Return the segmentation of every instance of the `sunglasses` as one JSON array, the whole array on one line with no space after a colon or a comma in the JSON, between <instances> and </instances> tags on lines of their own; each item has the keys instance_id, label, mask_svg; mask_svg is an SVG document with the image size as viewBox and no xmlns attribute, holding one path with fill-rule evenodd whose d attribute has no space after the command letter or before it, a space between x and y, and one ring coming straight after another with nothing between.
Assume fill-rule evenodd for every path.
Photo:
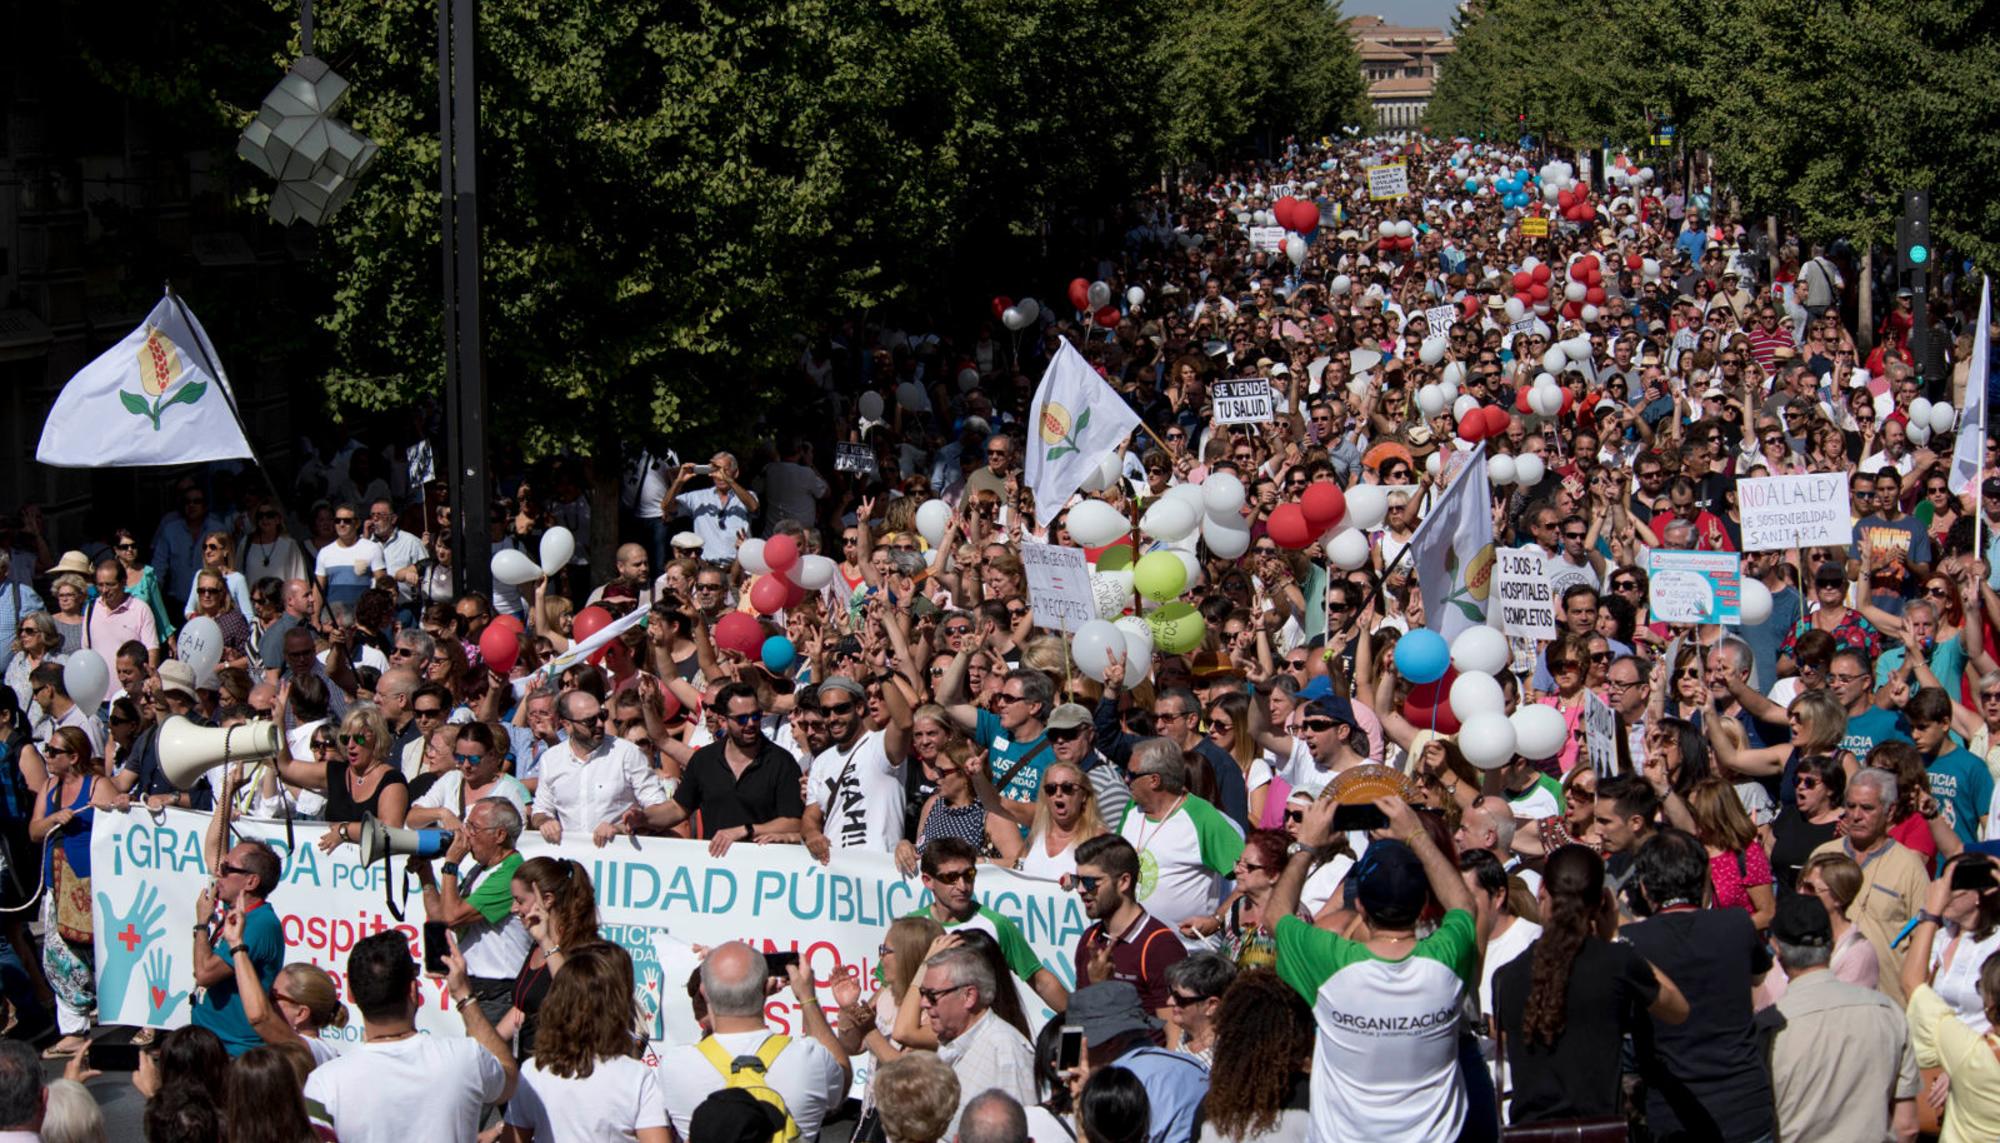
<instances>
[{"instance_id":1,"label":"sunglasses","mask_svg":"<svg viewBox=\"0 0 2000 1143\"><path fill-rule=\"evenodd\" d=\"M315 737L310 744L310 748L315 751L335 749L337 745L335 739L328 737Z\"/></svg>"},{"instance_id":2,"label":"sunglasses","mask_svg":"<svg viewBox=\"0 0 2000 1143\"><path fill-rule=\"evenodd\" d=\"M1303 720L1303 727L1311 732L1320 733L1331 731L1339 724L1337 720L1329 718L1308 718Z\"/></svg>"},{"instance_id":3,"label":"sunglasses","mask_svg":"<svg viewBox=\"0 0 2000 1143\"><path fill-rule=\"evenodd\" d=\"M456 764L460 766L475 767L483 763L487 757L483 754L472 754L454 753L453 757Z\"/></svg>"},{"instance_id":4,"label":"sunglasses","mask_svg":"<svg viewBox=\"0 0 2000 1143\"><path fill-rule=\"evenodd\" d=\"M940 872L930 875L931 879L945 885L970 884L976 879L977 872L975 868L970 867L954 872Z\"/></svg>"},{"instance_id":5,"label":"sunglasses","mask_svg":"<svg viewBox=\"0 0 2000 1143\"><path fill-rule=\"evenodd\" d=\"M1819 788L1823 784L1819 779L1807 776L1799 776L1796 780L1795 784L1798 789L1806 789Z\"/></svg>"},{"instance_id":6,"label":"sunglasses","mask_svg":"<svg viewBox=\"0 0 2000 1143\"><path fill-rule=\"evenodd\" d=\"M1084 731L1084 727L1069 727L1071 728L1052 729L1046 730L1046 736L1051 740L1057 742L1067 742L1072 741L1080 737Z\"/></svg>"},{"instance_id":7,"label":"sunglasses","mask_svg":"<svg viewBox=\"0 0 2000 1143\"><path fill-rule=\"evenodd\" d=\"M370 740L370 736L364 732L350 734L344 733L338 735L337 739L341 745L359 745L366 746Z\"/></svg>"},{"instance_id":8,"label":"sunglasses","mask_svg":"<svg viewBox=\"0 0 2000 1143\"><path fill-rule=\"evenodd\" d=\"M1080 785L1076 783L1052 782L1045 782L1042 787L1043 794L1048 796L1065 795L1073 795L1080 791Z\"/></svg>"}]
</instances>

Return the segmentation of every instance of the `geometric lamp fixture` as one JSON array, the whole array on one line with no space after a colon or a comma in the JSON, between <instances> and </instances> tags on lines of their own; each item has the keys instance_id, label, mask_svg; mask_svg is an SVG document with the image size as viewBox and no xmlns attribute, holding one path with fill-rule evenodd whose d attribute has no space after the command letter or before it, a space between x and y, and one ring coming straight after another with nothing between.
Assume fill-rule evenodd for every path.
<instances>
[{"instance_id":1,"label":"geometric lamp fixture","mask_svg":"<svg viewBox=\"0 0 2000 1143\"><path fill-rule=\"evenodd\" d=\"M278 181L269 212L280 225L299 220L318 226L330 219L352 194L357 179L379 154L378 145L331 116L348 92L350 84L316 56L307 55L298 60L267 97L239 140L237 153Z\"/></svg>"}]
</instances>

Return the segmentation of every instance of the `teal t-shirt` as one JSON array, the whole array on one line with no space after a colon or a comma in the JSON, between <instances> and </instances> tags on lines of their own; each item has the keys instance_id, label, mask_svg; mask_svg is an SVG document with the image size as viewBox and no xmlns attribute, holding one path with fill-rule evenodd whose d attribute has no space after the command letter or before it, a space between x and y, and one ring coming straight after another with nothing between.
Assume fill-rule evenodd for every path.
<instances>
[{"instance_id":1,"label":"teal t-shirt","mask_svg":"<svg viewBox=\"0 0 2000 1143\"><path fill-rule=\"evenodd\" d=\"M1979 827L1993 801L1994 783L1988 767L1973 754L1961 748L1952 748L1927 763L1929 789L1956 834L1968 846L1977 843Z\"/></svg>"},{"instance_id":2,"label":"teal t-shirt","mask_svg":"<svg viewBox=\"0 0 2000 1143\"><path fill-rule=\"evenodd\" d=\"M1853 754L1857 760L1865 763L1868 752L1881 743L1887 741L1912 741L1907 733L1907 724L1901 713L1877 707L1871 707L1859 715L1849 717L1840 748Z\"/></svg>"},{"instance_id":3,"label":"teal t-shirt","mask_svg":"<svg viewBox=\"0 0 2000 1143\"><path fill-rule=\"evenodd\" d=\"M1024 741L1015 741L1003 728L998 716L982 708L978 713L974 739L975 744L987 750L992 779L996 782L1013 767L1016 761L1043 746L1046 734ZM1015 801L1033 803L1039 797L1042 773L1054 760L1053 748L1041 750L999 791L1004 798Z\"/></svg>"},{"instance_id":4,"label":"teal t-shirt","mask_svg":"<svg viewBox=\"0 0 2000 1143\"><path fill-rule=\"evenodd\" d=\"M1929 656L1929 666L1941 685L1954 696L1959 692L1963 670L1967 659L1962 642L1957 635L1936 645ZM1902 667L1907 657L1907 648L1896 646L1884 651L1876 663L1876 687L1886 686L1891 674Z\"/></svg>"},{"instance_id":5,"label":"teal t-shirt","mask_svg":"<svg viewBox=\"0 0 2000 1143\"><path fill-rule=\"evenodd\" d=\"M205 989L199 1003L193 1007L192 1024L215 1032L233 1058L263 1043L246 1017L234 974L226 979ZM266 903L245 915L242 944L250 953L258 978L268 997L284 961L284 937L275 910ZM226 940L218 938L214 946L215 955L226 962L234 964Z\"/></svg>"}]
</instances>

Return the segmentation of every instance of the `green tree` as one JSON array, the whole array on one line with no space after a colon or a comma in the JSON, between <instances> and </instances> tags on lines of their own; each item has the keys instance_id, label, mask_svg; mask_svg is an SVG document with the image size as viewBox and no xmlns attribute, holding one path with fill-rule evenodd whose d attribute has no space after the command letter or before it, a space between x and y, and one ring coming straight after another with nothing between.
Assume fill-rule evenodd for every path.
<instances>
[{"instance_id":1,"label":"green tree","mask_svg":"<svg viewBox=\"0 0 2000 1143\"><path fill-rule=\"evenodd\" d=\"M1221 157L1293 132L1314 137L1363 120L1367 100L1358 57L1338 4L1315 0L1198 0L1183 6L1157 39L1154 56L1161 75L1159 144L1165 158L1172 161Z\"/></svg>"}]
</instances>

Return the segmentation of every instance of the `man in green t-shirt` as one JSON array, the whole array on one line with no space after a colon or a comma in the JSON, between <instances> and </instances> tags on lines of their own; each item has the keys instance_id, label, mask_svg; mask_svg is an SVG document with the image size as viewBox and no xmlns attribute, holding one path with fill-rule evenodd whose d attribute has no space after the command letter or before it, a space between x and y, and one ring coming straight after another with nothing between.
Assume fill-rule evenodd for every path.
<instances>
[{"instance_id":1,"label":"man in green t-shirt","mask_svg":"<svg viewBox=\"0 0 2000 1143\"><path fill-rule=\"evenodd\" d=\"M1458 1064L1459 1017L1467 990L1475 986L1479 953L1470 892L1457 869L1407 804L1393 796L1375 801L1388 820L1352 871L1363 924L1353 939L1314 927L1294 914L1316 850L1333 838L1333 803L1322 799L1307 810L1297 834L1300 850L1291 857L1261 914L1274 919L1277 974L1313 1006L1318 1034L1311 1084L1312 1139L1364 1139L1394 1143L1458 1138L1470 1108ZM1418 922L1433 897L1444 911L1436 930L1419 939Z\"/></svg>"},{"instance_id":2,"label":"man in green t-shirt","mask_svg":"<svg viewBox=\"0 0 2000 1143\"><path fill-rule=\"evenodd\" d=\"M1014 921L980 904L973 894L979 853L968 843L954 837L933 837L922 853L920 869L924 886L933 895L931 904L908 915L928 916L948 931L962 927L983 930L995 939L1012 973L1030 986L1049 1008L1061 1013L1067 1009L1069 992L1053 972L1044 966Z\"/></svg>"},{"instance_id":3,"label":"man in green t-shirt","mask_svg":"<svg viewBox=\"0 0 2000 1143\"><path fill-rule=\"evenodd\" d=\"M515 848L524 825L519 809L506 797L491 796L478 800L466 811L463 828L454 832L441 867L434 875L429 859L410 857L407 864L422 884L427 920L449 925L456 936L474 996L490 1022L497 1024L511 1005L515 978L532 945L532 938L520 919L511 914L511 878L524 860Z\"/></svg>"}]
</instances>

